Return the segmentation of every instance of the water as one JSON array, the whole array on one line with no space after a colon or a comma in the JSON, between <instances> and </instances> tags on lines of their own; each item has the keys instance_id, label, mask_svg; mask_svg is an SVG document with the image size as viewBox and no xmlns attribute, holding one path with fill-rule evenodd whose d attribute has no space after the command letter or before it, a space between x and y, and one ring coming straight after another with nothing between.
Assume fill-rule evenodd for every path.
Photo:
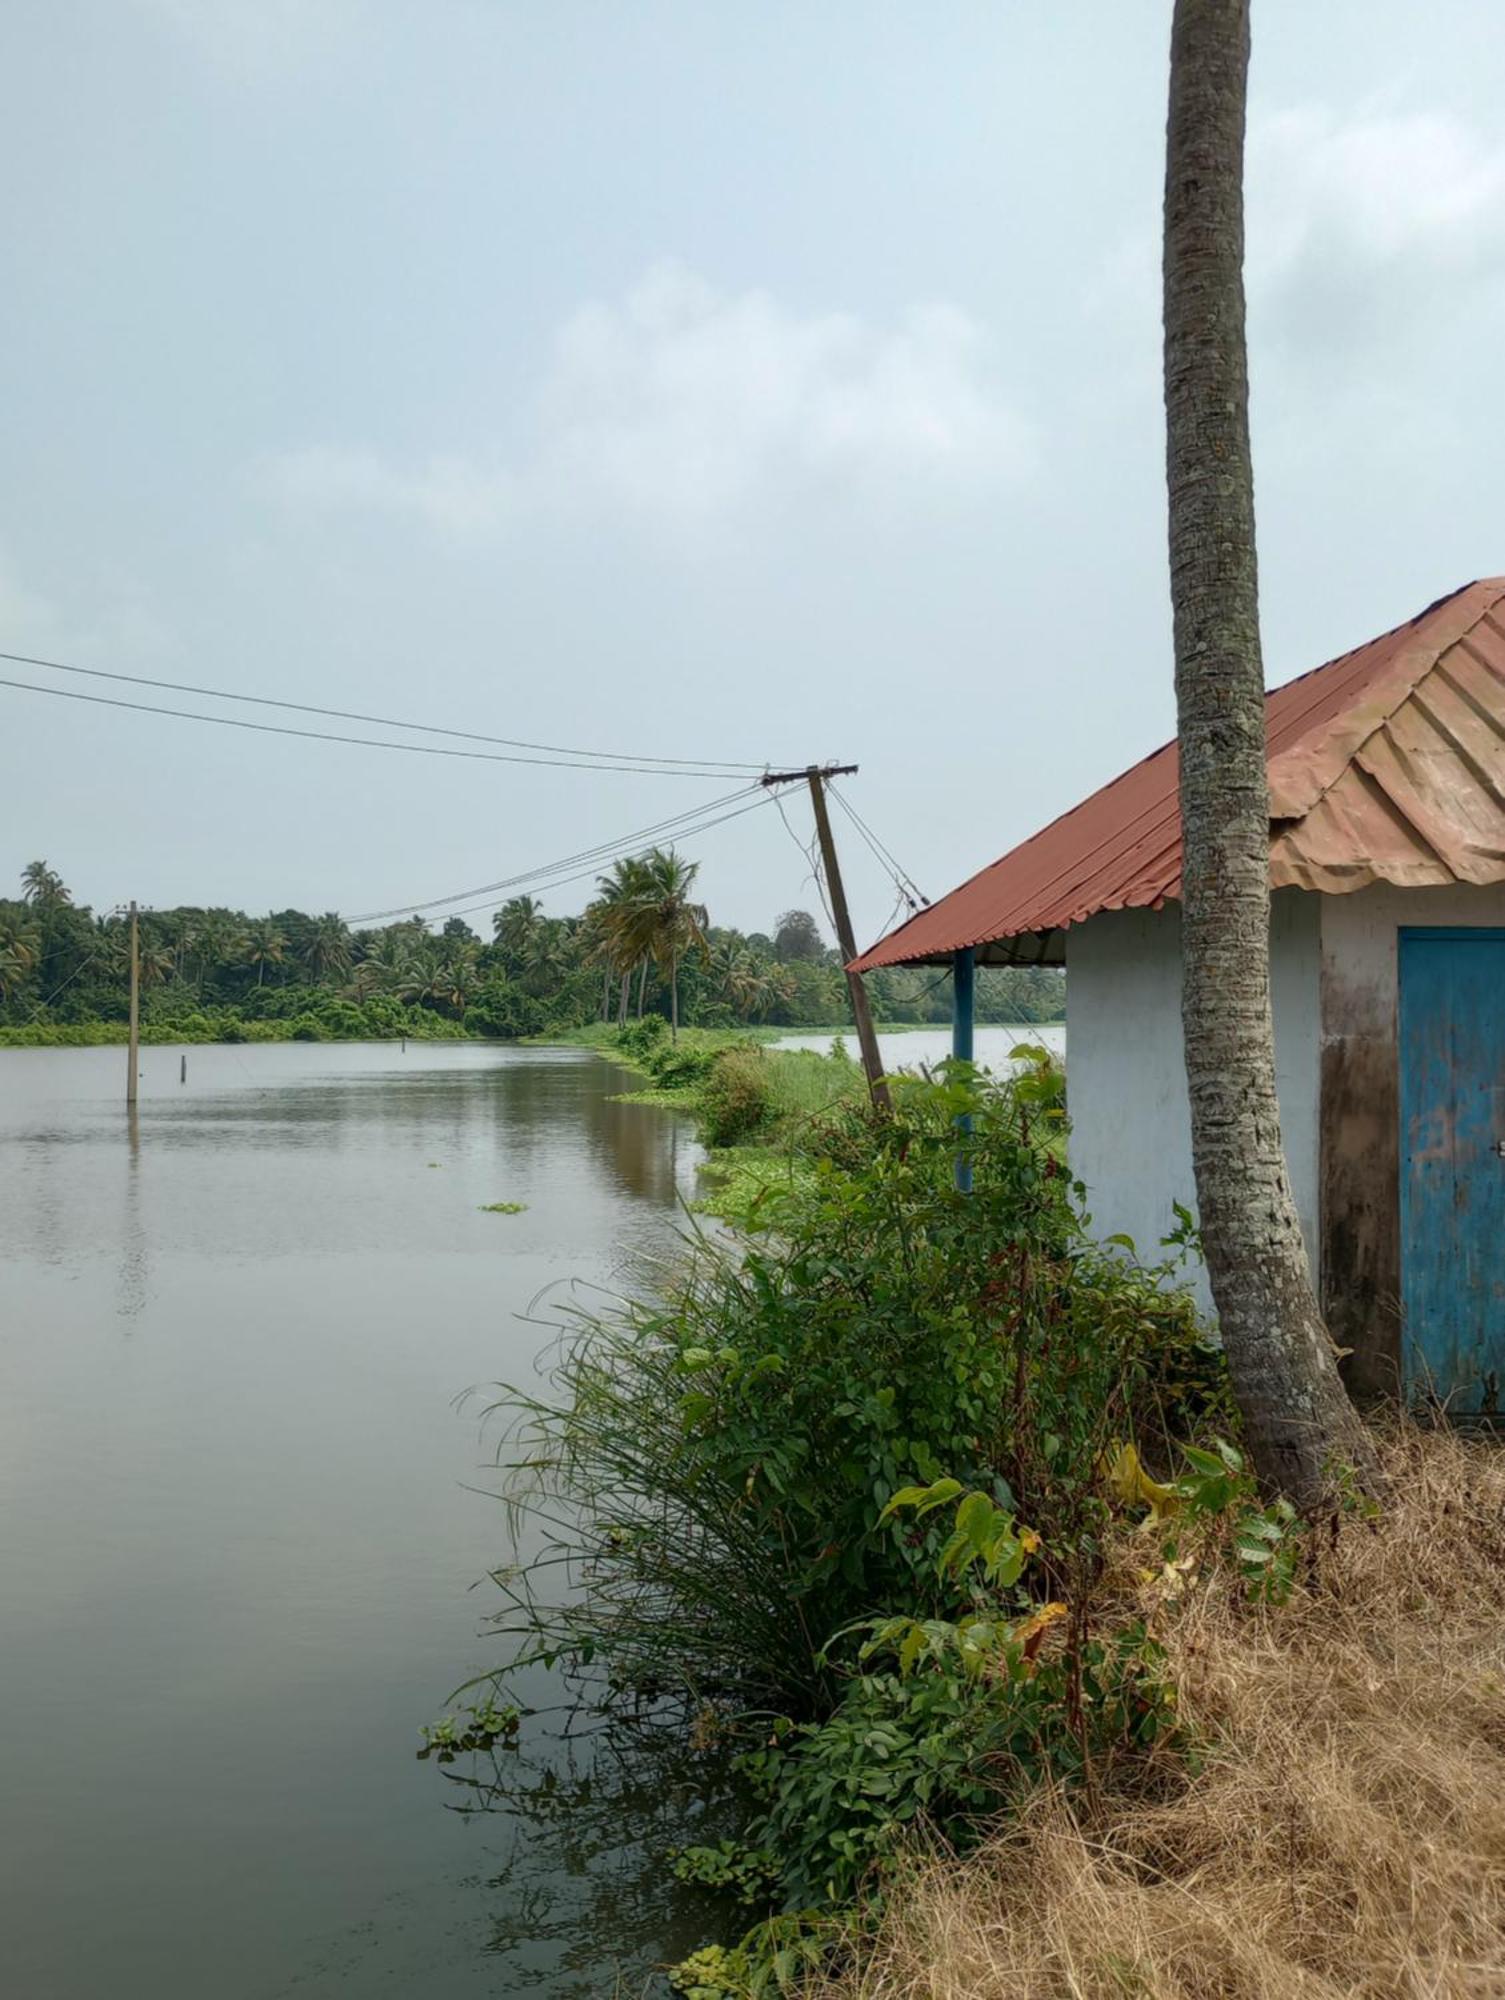
<instances>
[{"instance_id":1,"label":"water","mask_svg":"<svg viewBox=\"0 0 1505 2000\"><path fill-rule=\"evenodd\" d=\"M1022 1045L1043 1046L1064 1057L1066 1028L1063 1023L977 1026L974 1039L975 1061L982 1067L999 1071L1007 1065L1012 1049ZM940 1027L878 1033L879 1050L887 1070L914 1069L922 1065L932 1065L951 1055L951 1029ZM829 1033L822 1035L791 1034L774 1045L781 1048L828 1049L832 1038ZM857 1044L854 1030L844 1037L850 1052L856 1057Z\"/></svg>"},{"instance_id":2,"label":"water","mask_svg":"<svg viewBox=\"0 0 1505 2000\"><path fill-rule=\"evenodd\" d=\"M576 1812L573 1846L445 1809L457 1789L412 1752L451 1689L495 1658L480 1629L494 1599L471 1586L506 1553L498 1505L470 1489L488 1459L476 1412L453 1403L472 1384L529 1379L544 1334L521 1318L541 1289L577 1280L619 1285L641 1251L669 1242L700 1157L687 1126L659 1110L610 1102L626 1079L583 1051L296 1045L189 1050L186 1088L175 1049L146 1049L137 1136L123 1112L124 1050L0 1052L0 1772L0 1989L45 2000L354 2000L354 1996L612 1995L619 1953L648 1964L665 1949L665 1912L635 1886L631 1812L596 1850L588 1811ZM500 1199L530 1204L516 1217L478 1212Z\"/></svg>"}]
</instances>

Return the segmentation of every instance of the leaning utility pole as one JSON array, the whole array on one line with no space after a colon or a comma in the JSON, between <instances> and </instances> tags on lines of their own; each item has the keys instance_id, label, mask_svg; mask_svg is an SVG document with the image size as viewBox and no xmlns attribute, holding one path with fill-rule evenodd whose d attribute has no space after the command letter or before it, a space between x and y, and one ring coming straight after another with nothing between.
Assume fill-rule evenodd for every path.
<instances>
[{"instance_id":1,"label":"leaning utility pole","mask_svg":"<svg viewBox=\"0 0 1505 2000\"><path fill-rule=\"evenodd\" d=\"M129 907L130 941L129 1018L128 1047L128 1071L126 1101L129 1112L135 1112L138 1089L139 1045L139 951L137 905L133 899Z\"/></svg>"},{"instance_id":2,"label":"leaning utility pole","mask_svg":"<svg viewBox=\"0 0 1505 2000\"><path fill-rule=\"evenodd\" d=\"M766 787L805 780L810 788L824 875L845 972L853 1016L872 1103L885 1114L892 1108L863 978L849 968L858 955L827 809L825 786L832 776L854 774L858 767L810 766L802 771L766 774L760 782Z\"/></svg>"}]
</instances>

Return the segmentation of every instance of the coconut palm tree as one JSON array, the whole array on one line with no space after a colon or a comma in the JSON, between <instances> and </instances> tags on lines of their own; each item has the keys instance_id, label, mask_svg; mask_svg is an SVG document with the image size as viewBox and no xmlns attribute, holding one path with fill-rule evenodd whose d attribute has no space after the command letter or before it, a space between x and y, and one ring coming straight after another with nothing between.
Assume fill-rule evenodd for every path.
<instances>
[{"instance_id":1,"label":"coconut palm tree","mask_svg":"<svg viewBox=\"0 0 1505 2000\"><path fill-rule=\"evenodd\" d=\"M524 963L534 937L544 916L541 901L530 895L521 895L508 901L493 916L494 941L508 962L508 969L514 971Z\"/></svg>"},{"instance_id":2,"label":"coconut palm tree","mask_svg":"<svg viewBox=\"0 0 1505 2000\"><path fill-rule=\"evenodd\" d=\"M459 1016L463 1016L476 988L478 972L478 946L474 941L457 940L440 954L432 982L433 992Z\"/></svg>"},{"instance_id":3,"label":"coconut palm tree","mask_svg":"<svg viewBox=\"0 0 1505 2000\"><path fill-rule=\"evenodd\" d=\"M41 955L41 938L35 926L6 917L0 917L0 999L10 999L27 984L35 974Z\"/></svg>"},{"instance_id":4,"label":"coconut palm tree","mask_svg":"<svg viewBox=\"0 0 1505 2000\"><path fill-rule=\"evenodd\" d=\"M645 977L648 959L639 937L635 906L640 901L647 883L646 861L640 856L617 859L609 872L597 879L600 925L604 940L603 948L611 967L621 979L618 1015L619 1024L626 1023L632 974L640 969ZM643 981L640 977L638 1013L642 1013Z\"/></svg>"},{"instance_id":5,"label":"coconut palm tree","mask_svg":"<svg viewBox=\"0 0 1505 2000\"><path fill-rule=\"evenodd\" d=\"M338 914L329 911L311 923L299 956L304 970L313 983L325 983L341 977L349 971L351 960L351 946L348 928Z\"/></svg>"},{"instance_id":6,"label":"coconut palm tree","mask_svg":"<svg viewBox=\"0 0 1505 2000\"><path fill-rule=\"evenodd\" d=\"M1176 0L1172 29L1164 220L1164 359L1170 559L1182 822L1182 1008L1195 1178L1206 1263L1233 1387L1260 1482L1302 1507L1320 1501L1341 1466L1376 1484L1374 1449L1342 1385L1311 1280L1282 1145L1276 1085L1269 975L1269 811L1264 684L1259 621L1244 289L1244 149L1249 51L1249 0Z\"/></svg>"},{"instance_id":7,"label":"coconut palm tree","mask_svg":"<svg viewBox=\"0 0 1505 2000\"><path fill-rule=\"evenodd\" d=\"M629 939L663 971L667 968L670 997L671 1037L678 1039L678 971L684 955L693 949L708 961L707 913L704 905L693 901L690 896L700 864L687 862L671 849L654 849L645 859L643 876L628 908L624 926Z\"/></svg>"},{"instance_id":8,"label":"coconut palm tree","mask_svg":"<svg viewBox=\"0 0 1505 2000\"><path fill-rule=\"evenodd\" d=\"M41 859L28 864L22 871L21 880L24 900L39 909L45 910L71 904L72 896L61 877Z\"/></svg>"},{"instance_id":9,"label":"coconut palm tree","mask_svg":"<svg viewBox=\"0 0 1505 2000\"><path fill-rule=\"evenodd\" d=\"M162 938L143 938L139 941L137 957L140 983L143 989L164 984L172 979L177 969L176 957L172 948Z\"/></svg>"},{"instance_id":10,"label":"coconut palm tree","mask_svg":"<svg viewBox=\"0 0 1505 2000\"><path fill-rule=\"evenodd\" d=\"M257 968L257 988L262 986L267 966L284 964L287 947L287 939L270 918L255 920L247 926L242 952L244 962Z\"/></svg>"}]
</instances>

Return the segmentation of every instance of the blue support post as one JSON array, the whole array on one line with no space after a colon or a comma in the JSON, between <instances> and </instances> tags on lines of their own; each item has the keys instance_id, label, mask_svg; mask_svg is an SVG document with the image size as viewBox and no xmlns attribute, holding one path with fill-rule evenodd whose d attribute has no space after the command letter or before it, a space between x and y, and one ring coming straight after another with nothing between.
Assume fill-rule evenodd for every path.
<instances>
[{"instance_id":1,"label":"blue support post","mask_svg":"<svg viewBox=\"0 0 1505 2000\"><path fill-rule=\"evenodd\" d=\"M953 954L953 1019L952 1054L955 1059L969 1063L974 1060L975 972L975 950L969 947L958 950ZM957 1154L955 1164L955 1183L960 1192L971 1193L973 1179L971 1157L964 1151ZM973 1122L970 1115L964 1113L957 1122L964 1139L970 1138Z\"/></svg>"}]
</instances>

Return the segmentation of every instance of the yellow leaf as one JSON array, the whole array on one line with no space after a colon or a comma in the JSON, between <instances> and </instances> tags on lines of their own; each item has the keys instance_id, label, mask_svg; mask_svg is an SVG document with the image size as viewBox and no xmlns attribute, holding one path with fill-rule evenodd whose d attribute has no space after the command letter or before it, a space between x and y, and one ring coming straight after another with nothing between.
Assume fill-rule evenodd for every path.
<instances>
[{"instance_id":1,"label":"yellow leaf","mask_svg":"<svg viewBox=\"0 0 1505 2000\"><path fill-rule=\"evenodd\" d=\"M1149 1520L1157 1524L1173 1516L1180 1509L1180 1499L1171 1489L1155 1481L1146 1473L1132 1444L1124 1444L1111 1460L1104 1458L1100 1468L1110 1489L1126 1505L1143 1504L1151 1510Z\"/></svg>"}]
</instances>

